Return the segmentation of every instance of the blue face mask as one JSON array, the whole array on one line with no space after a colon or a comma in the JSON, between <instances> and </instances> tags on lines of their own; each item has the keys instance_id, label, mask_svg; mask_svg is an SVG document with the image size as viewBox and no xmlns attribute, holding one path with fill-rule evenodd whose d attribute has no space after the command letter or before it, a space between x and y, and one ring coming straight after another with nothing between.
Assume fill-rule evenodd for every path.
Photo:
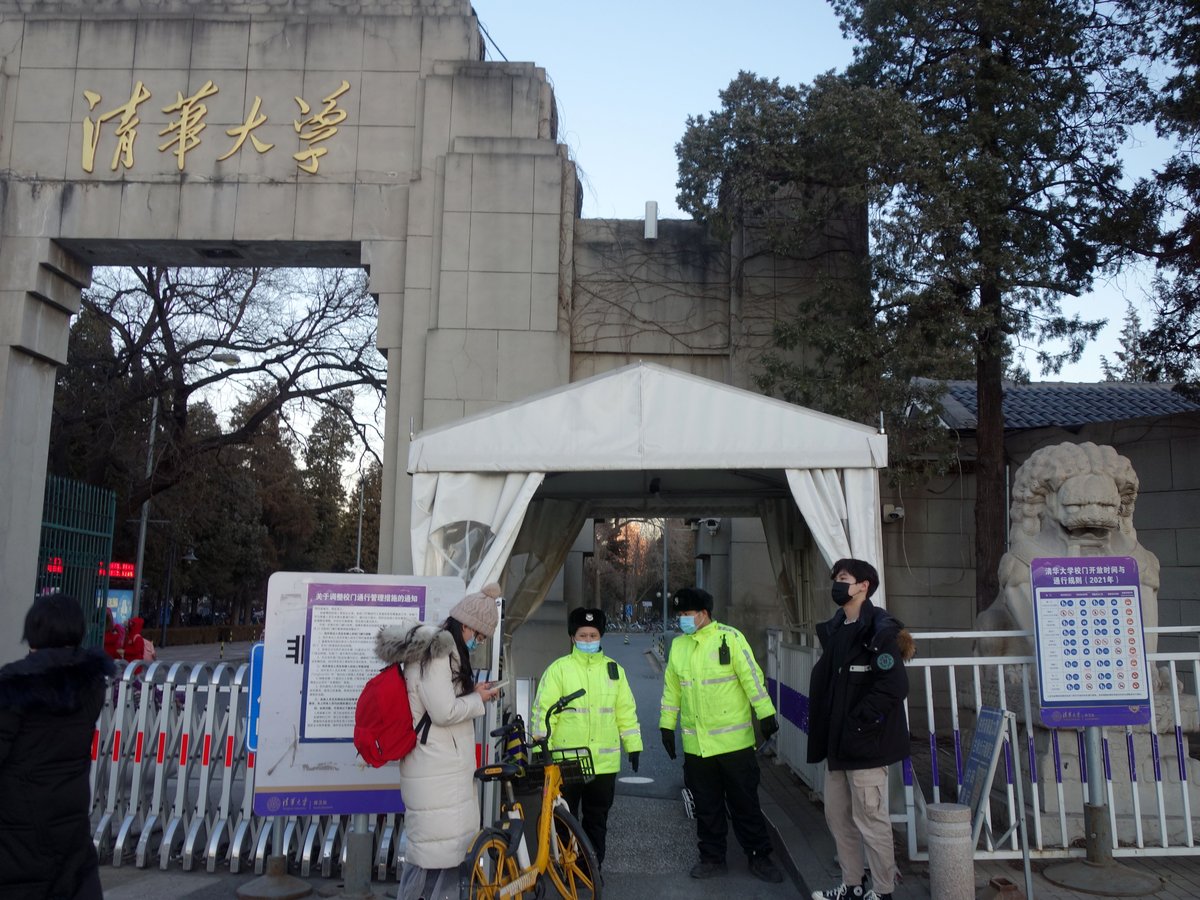
<instances>
[{"instance_id":1,"label":"blue face mask","mask_svg":"<svg viewBox=\"0 0 1200 900\"><path fill-rule=\"evenodd\" d=\"M473 636L471 639L465 642L466 647L468 650L470 652L475 650L479 643L477 636Z\"/></svg>"},{"instance_id":2,"label":"blue face mask","mask_svg":"<svg viewBox=\"0 0 1200 900\"><path fill-rule=\"evenodd\" d=\"M679 616L679 624L683 633L687 634L691 634L695 633L697 629L696 625L695 616Z\"/></svg>"},{"instance_id":3,"label":"blue face mask","mask_svg":"<svg viewBox=\"0 0 1200 900\"><path fill-rule=\"evenodd\" d=\"M581 641L575 643L575 647L583 653L595 653L599 652L601 645L601 641L591 641L585 642Z\"/></svg>"}]
</instances>

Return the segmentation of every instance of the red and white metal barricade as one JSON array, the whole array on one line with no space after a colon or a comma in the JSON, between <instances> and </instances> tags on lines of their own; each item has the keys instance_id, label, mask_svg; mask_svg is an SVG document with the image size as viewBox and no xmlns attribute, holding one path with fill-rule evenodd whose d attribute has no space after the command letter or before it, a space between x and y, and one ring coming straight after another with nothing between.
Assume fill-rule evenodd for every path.
<instances>
[{"instance_id":1,"label":"red and white metal barricade","mask_svg":"<svg viewBox=\"0 0 1200 900\"><path fill-rule=\"evenodd\" d=\"M122 780L124 795L117 811L123 814L112 849L112 864L115 868L123 865L127 854L132 857L134 850L134 839L140 834L145 823L149 801L146 781L152 777L151 761L161 718L160 707L163 700L163 689L169 669L165 663L153 662L143 670L138 670L133 676L141 680L135 692L137 698L127 773Z\"/></svg>"},{"instance_id":2,"label":"red and white metal barricade","mask_svg":"<svg viewBox=\"0 0 1200 900\"><path fill-rule=\"evenodd\" d=\"M117 686L117 695L112 714L113 732L108 753L107 782L102 815L93 833L93 841L97 854L102 858L110 853L113 840L116 835L116 823L124 817L124 808L126 772L134 744L132 737L136 727L136 695L141 691L141 677L145 669L145 661L128 662Z\"/></svg>"},{"instance_id":3,"label":"red and white metal barricade","mask_svg":"<svg viewBox=\"0 0 1200 900\"><path fill-rule=\"evenodd\" d=\"M148 727L147 734L152 746L147 748L147 752L153 752L153 787L145 809L144 819L135 852L135 866L144 869L158 849L168 812L167 799L167 782L174 750L179 741L182 728L178 693L191 668L184 663L174 663L169 668L160 688L156 683L153 687L158 707L153 727Z\"/></svg>"},{"instance_id":4,"label":"red and white metal barricade","mask_svg":"<svg viewBox=\"0 0 1200 900\"><path fill-rule=\"evenodd\" d=\"M179 752L173 756L175 782L174 797L159 848L159 865L161 870L167 870L173 857L182 852L184 839L196 809L198 789L192 782L192 776L201 757L204 714L208 693L207 689L214 667L212 663L206 662L193 665L184 688L184 702L180 720Z\"/></svg>"},{"instance_id":5,"label":"red and white metal barricade","mask_svg":"<svg viewBox=\"0 0 1200 900\"><path fill-rule=\"evenodd\" d=\"M270 830L266 826L267 820L255 816L253 810L254 777L256 765L256 753L246 748L245 754L246 766L243 781L243 797L237 821L229 847L228 856L231 873L236 874L241 871L244 854L247 864L253 859L255 850L260 834ZM247 685L244 699L248 709L249 697ZM245 747L245 735L241 744ZM248 673L246 677L247 683L249 679Z\"/></svg>"},{"instance_id":6,"label":"red and white metal barricade","mask_svg":"<svg viewBox=\"0 0 1200 900\"><path fill-rule=\"evenodd\" d=\"M224 715L225 723L220 744L220 786L216 808L212 817L205 854L206 871L215 873L222 849L230 845L234 833L235 811L232 805L232 796L236 763L240 761L245 750L245 719L248 695L249 664L244 664L238 667L230 685L223 689L228 698Z\"/></svg>"},{"instance_id":7,"label":"red and white metal barricade","mask_svg":"<svg viewBox=\"0 0 1200 900\"><path fill-rule=\"evenodd\" d=\"M230 664L222 662L214 668L206 688L206 701L203 716L203 728L200 738L196 803L183 841L182 862L184 871L190 871L206 850L209 836L212 832L219 812L210 802L210 791L213 785L213 773L220 770L219 764L224 758L225 739L230 728L230 691L234 670Z\"/></svg>"}]
</instances>

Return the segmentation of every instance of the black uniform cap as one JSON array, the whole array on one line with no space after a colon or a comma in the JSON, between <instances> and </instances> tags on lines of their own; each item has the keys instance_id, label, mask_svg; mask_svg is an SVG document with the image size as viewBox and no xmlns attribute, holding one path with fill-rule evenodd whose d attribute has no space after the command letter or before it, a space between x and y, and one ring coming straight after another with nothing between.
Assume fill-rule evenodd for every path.
<instances>
[{"instance_id":1,"label":"black uniform cap","mask_svg":"<svg viewBox=\"0 0 1200 900\"><path fill-rule=\"evenodd\" d=\"M694 587L687 587L676 591L673 598L672 607L676 613L688 611L703 610L712 613L714 605L712 595L702 589Z\"/></svg>"},{"instance_id":2,"label":"black uniform cap","mask_svg":"<svg viewBox=\"0 0 1200 900\"><path fill-rule=\"evenodd\" d=\"M606 630L606 618L602 609L578 607L570 612L568 620L568 632L572 637L579 628L588 626L597 628L603 637Z\"/></svg>"}]
</instances>

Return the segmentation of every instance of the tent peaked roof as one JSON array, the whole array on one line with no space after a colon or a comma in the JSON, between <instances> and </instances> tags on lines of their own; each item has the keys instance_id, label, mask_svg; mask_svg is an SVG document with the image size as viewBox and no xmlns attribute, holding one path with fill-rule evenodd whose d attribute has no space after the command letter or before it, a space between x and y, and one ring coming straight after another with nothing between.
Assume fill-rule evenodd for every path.
<instances>
[{"instance_id":1,"label":"tent peaked roof","mask_svg":"<svg viewBox=\"0 0 1200 900\"><path fill-rule=\"evenodd\" d=\"M747 469L884 468L887 463L887 439L872 428L710 380L649 363L635 363L419 434L410 445L408 472L545 472L665 469Z\"/></svg>"}]
</instances>

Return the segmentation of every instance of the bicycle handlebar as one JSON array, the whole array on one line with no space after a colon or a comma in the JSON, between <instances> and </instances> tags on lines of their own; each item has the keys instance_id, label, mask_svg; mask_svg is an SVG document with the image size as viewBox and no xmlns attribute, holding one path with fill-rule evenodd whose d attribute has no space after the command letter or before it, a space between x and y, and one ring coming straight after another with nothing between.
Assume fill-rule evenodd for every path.
<instances>
[{"instance_id":1,"label":"bicycle handlebar","mask_svg":"<svg viewBox=\"0 0 1200 900\"><path fill-rule=\"evenodd\" d=\"M560 712L567 707L570 703L586 694L586 689L581 688L576 691L559 699L550 709L555 713Z\"/></svg>"},{"instance_id":2,"label":"bicycle handlebar","mask_svg":"<svg viewBox=\"0 0 1200 900\"><path fill-rule=\"evenodd\" d=\"M585 695L586 691L583 687L570 694L563 696L553 704L547 712L545 724L546 732L545 737L532 742L532 746L540 746L548 751L551 732L551 719L566 709L574 701Z\"/></svg>"},{"instance_id":3,"label":"bicycle handlebar","mask_svg":"<svg viewBox=\"0 0 1200 900\"><path fill-rule=\"evenodd\" d=\"M551 719L567 708L574 701L586 695L586 689L581 688L558 699L547 711L545 724L546 728L546 733L544 737L529 741L530 747L537 747L548 748L551 731ZM491 731L491 736L502 740L510 734L514 726L511 722Z\"/></svg>"}]
</instances>

